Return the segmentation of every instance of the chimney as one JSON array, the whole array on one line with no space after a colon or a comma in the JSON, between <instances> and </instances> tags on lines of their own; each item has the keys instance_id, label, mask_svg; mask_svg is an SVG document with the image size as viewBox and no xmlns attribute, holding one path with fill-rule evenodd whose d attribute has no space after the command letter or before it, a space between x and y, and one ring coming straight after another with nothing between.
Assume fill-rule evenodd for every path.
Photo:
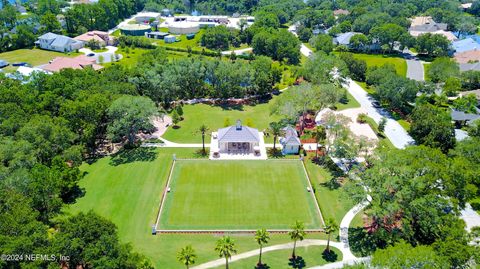
<instances>
[{"instance_id":1,"label":"chimney","mask_svg":"<svg viewBox=\"0 0 480 269\"><path fill-rule=\"evenodd\" d=\"M242 125L240 120L237 120L236 123L236 130L242 130Z\"/></svg>"}]
</instances>

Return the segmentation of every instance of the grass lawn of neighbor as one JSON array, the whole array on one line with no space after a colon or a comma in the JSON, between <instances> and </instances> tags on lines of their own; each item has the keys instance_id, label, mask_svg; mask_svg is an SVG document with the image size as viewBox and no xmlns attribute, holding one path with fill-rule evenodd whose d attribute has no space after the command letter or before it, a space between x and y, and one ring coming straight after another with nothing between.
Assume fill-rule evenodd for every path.
<instances>
[{"instance_id":1,"label":"grass lawn of neighbor","mask_svg":"<svg viewBox=\"0 0 480 269\"><path fill-rule=\"evenodd\" d=\"M181 160L176 162L170 184L171 192L167 194L160 220L159 229L256 229L260 228L275 229L287 229L297 220L304 222L307 228L321 228L321 223L314 199L311 193L307 191L308 183L301 161L272 160L264 161L217 161L213 162L209 160Z\"/></svg>"},{"instance_id":2,"label":"grass lawn of neighbor","mask_svg":"<svg viewBox=\"0 0 480 269\"><path fill-rule=\"evenodd\" d=\"M373 54L360 54L354 53L354 57L358 59L365 60L367 64L368 67L377 66L381 66L388 63L394 65L397 73L398 74L402 76L406 77L407 71L407 65L405 59L401 58L402 57L397 57L385 55Z\"/></svg>"},{"instance_id":3,"label":"grass lawn of neighbor","mask_svg":"<svg viewBox=\"0 0 480 269\"><path fill-rule=\"evenodd\" d=\"M57 52L38 49L20 49L16 50L2 53L0 53L0 59L8 62L11 64L15 62L25 62L34 66L45 64L57 57L74 57L82 54L73 52L71 53L63 53ZM10 66L3 68L4 72L11 72L16 71L17 67Z\"/></svg>"},{"instance_id":4,"label":"grass lawn of neighbor","mask_svg":"<svg viewBox=\"0 0 480 269\"><path fill-rule=\"evenodd\" d=\"M360 103L347 91L346 91L348 102L346 103L340 103L340 102L335 105L338 111L339 110L343 110L353 108L357 108L361 107Z\"/></svg>"},{"instance_id":5,"label":"grass lawn of neighbor","mask_svg":"<svg viewBox=\"0 0 480 269\"><path fill-rule=\"evenodd\" d=\"M232 106L215 106L204 104L186 105L183 107L184 115L184 120L178 123L179 129L169 128L162 137L170 141L180 143L202 143L201 135L198 131L199 127L204 124L212 131L217 131L217 129L224 127L227 118L230 125L234 125L237 119L241 120L243 125L249 125L250 122L251 127L259 129L261 131L268 128L270 122L277 121L282 117L275 115L270 115L270 107L274 104L271 102L254 105ZM210 143L210 134L205 137L206 143ZM273 138L270 136L270 142L267 138L265 143L273 143Z\"/></svg>"},{"instance_id":6,"label":"grass lawn of neighbor","mask_svg":"<svg viewBox=\"0 0 480 269\"><path fill-rule=\"evenodd\" d=\"M102 158L91 164L85 164L80 167L87 175L78 183L84 191L84 196L64 210L66 216L80 212L87 212L91 210L112 221L118 228L120 238L122 242L132 244L134 250L142 253L151 259L156 268L180 269L185 267L176 260L176 254L178 250L186 245L191 244L196 251L198 258L196 264L218 259L218 253L214 251L216 242L223 234L161 234L155 236L151 235L151 225L154 224L161 196L160 195L165 185L172 160L172 155L176 154L180 158L195 158L197 149L162 148L151 151L144 148L140 148L114 158L110 157ZM240 253L259 248L251 234L231 234ZM287 234L272 234L269 245L286 243L291 241ZM326 235L322 233L313 233L306 236L311 239L326 239Z\"/></svg>"},{"instance_id":7,"label":"grass lawn of neighbor","mask_svg":"<svg viewBox=\"0 0 480 269\"><path fill-rule=\"evenodd\" d=\"M296 254L302 258L303 261L296 264L304 264L304 266L293 267L289 260L292 250L290 249L279 250L262 253L262 262L267 264L270 268L275 269L300 268L305 268L322 265L332 262L341 261L343 257L341 251L333 247L330 248L335 254L336 259L328 261L322 256L322 254L327 246L310 246L306 247L298 247L296 250ZM229 268L233 269L254 268L258 260L258 256L248 258L229 263ZM225 266L221 266L214 269L220 269L225 268Z\"/></svg>"}]
</instances>

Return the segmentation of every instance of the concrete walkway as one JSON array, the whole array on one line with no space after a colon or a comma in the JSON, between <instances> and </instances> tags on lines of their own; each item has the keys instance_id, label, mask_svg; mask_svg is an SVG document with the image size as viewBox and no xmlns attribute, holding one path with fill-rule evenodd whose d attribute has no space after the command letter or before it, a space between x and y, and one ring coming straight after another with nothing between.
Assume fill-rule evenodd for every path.
<instances>
[{"instance_id":1,"label":"concrete walkway","mask_svg":"<svg viewBox=\"0 0 480 269\"><path fill-rule=\"evenodd\" d=\"M470 232L473 227L480 227L480 216L476 211L472 209L471 205L467 203L465 209L461 211L461 218L465 221L466 225L466 229Z\"/></svg>"},{"instance_id":2,"label":"concrete walkway","mask_svg":"<svg viewBox=\"0 0 480 269\"><path fill-rule=\"evenodd\" d=\"M318 246L326 246L327 242L326 240L310 239L305 239L305 240L297 242L297 247ZM259 248L251 251L245 252L231 257L230 262L234 262L240 260L252 257L255 257L259 255ZM216 260L198 265L199 266L192 267L192 269L204 269L217 267L225 264L225 259L221 258ZM289 249L293 249L293 243L287 243L283 244L280 244L272 246L264 247L263 249L263 253L279 250ZM344 244L338 242L330 241L330 245L338 249L342 252L345 261L345 252Z\"/></svg>"},{"instance_id":3,"label":"concrete walkway","mask_svg":"<svg viewBox=\"0 0 480 269\"><path fill-rule=\"evenodd\" d=\"M347 79L345 84L343 85L348 91L360 104L362 108L366 109L368 115L378 124L383 117L387 118L387 123L385 127L385 134L395 147L402 149L409 145L414 143L413 139L398 122L393 119L388 112L383 109L373 107L372 102L374 101L363 88L354 81L350 79Z\"/></svg>"}]
</instances>

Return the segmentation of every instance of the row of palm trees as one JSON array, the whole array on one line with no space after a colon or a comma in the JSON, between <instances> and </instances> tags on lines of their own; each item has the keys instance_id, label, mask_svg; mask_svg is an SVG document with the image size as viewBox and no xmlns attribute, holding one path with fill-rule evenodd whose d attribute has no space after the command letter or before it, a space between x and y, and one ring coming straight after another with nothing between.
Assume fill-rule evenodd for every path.
<instances>
[{"instance_id":1,"label":"row of palm trees","mask_svg":"<svg viewBox=\"0 0 480 269\"><path fill-rule=\"evenodd\" d=\"M229 269L229 261L233 255L237 253L237 249L234 240L229 236L224 236L218 240L216 244L215 250L221 258L225 258L226 269ZM305 227L303 223L297 220L291 227L291 230L287 233L292 241L293 239L293 248L291 258L296 259L296 246L298 241L302 241L306 236ZM180 249L180 250L177 254L177 260L188 268L195 263L197 256L191 245L187 245L186 247ZM263 247L270 241L270 233L265 229L260 229L256 231L254 238L259 246L259 258L257 264L257 268L262 268L264 264L262 262L262 255ZM338 229L338 226L332 218L325 221L324 231L328 236L327 246L324 252L331 253L330 244L331 234L335 233Z\"/></svg>"}]
</instances>

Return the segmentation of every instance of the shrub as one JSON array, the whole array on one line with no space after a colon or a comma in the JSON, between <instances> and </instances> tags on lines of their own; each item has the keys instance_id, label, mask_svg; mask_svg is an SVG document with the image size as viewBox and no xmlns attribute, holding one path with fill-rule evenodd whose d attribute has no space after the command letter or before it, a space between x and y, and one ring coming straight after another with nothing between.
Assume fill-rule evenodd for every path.
<instances>
[{"instance_id":1,"label":"shrub","mask_svg":"<svg viewBox=\"0 0 480 269\"><path fill-rule=\"evenodd\" d=\"M360 113L357 118L357 122L362 124L367 122L367 118L368 116L364 113Z\"/></svg>"}]
</instances>

